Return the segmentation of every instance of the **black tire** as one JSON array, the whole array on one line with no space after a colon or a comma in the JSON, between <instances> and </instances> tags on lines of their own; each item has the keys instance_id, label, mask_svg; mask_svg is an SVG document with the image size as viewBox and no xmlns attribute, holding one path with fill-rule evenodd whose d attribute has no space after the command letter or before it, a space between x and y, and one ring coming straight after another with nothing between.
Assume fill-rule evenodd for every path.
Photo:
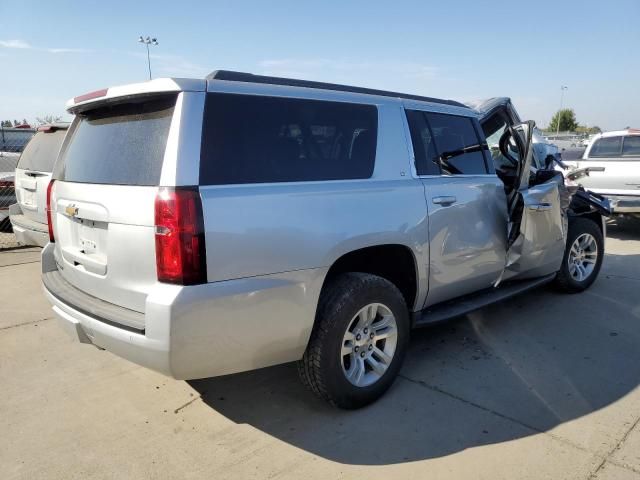
<instances>
[{"instance_id":1,"label":"black tire","mask_svg":"<svg viewBox=\"0 0 640 480\"><path fill-rule=\"evenodd\" d=\"M555 282L556 286L561 290L568 293L576 293L584 291L594 282L598 275L601 267L604 256L604 241L602 233L599 227L592 219L577 217L570 222L567 243L561 267L556 277ZM588 276L580 281L572 276L569 269L569 260L571 247L577 238L584 234L590 234L595 239L597 247L597 256L594 268Z\"/></svg>"},{"instance_id":2,"label":"black tire","mask_svg":"<svg viewBox=\"0 0 640 480\"><path fill-rule=\"evenodd\" d=\"M10 223L10 219L7 215L7 217L0 221L0 233L13 233L12 224Z\"/></svg>"},{"instance_id":3,"label":"black tire","mask_svg":"<svg viewBox=\"0 0 640 480\"><path fill-rule=\"evenodd\" d=\"M362 407L377 400L391 386L399 371L405 356L409 338L410 324L408 310L403 296L396 286L384 278L364 273L346 273L338 276L323 288L318 305L314 327L304 356L298 363L298 369L302 382L318 396L334 406L345 409L353 409ZM381 303L389 309L395 318L397 330L397 342L394 355L386 370L374 384L360 387L353 384L346 378L340 353L343 337L358 312L370 303Z\"/></svg>"}]
</instances>

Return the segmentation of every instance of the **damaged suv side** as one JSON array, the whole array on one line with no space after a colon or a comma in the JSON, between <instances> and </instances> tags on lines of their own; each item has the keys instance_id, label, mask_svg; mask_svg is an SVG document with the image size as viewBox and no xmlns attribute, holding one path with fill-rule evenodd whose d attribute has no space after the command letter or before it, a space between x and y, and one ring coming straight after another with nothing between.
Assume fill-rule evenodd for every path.
<instances>
[{"instance_id":1,"label":"damaged suv side","mask_svg":"<svg viewBox=\"0 0 640 480\"><path fill-rule=\"evenodd\" d=\"M567 291L579 291L594 280L599 266L591 262L593 246L596 239L586 233L596 226L604 240L606 232L605 217L611 216L612 212L609 200L591 191L587 191L576 183L571 175L565 175L568 183L553 171L556 165L561 169L566 169L557 147L544 139L536 130L530 121L532 128L531 142L530 185L547 183L551 180L559 184L563 221L568 233L568 244L562 266L556 281ZM498 97L475 103L473 107L478 113L480 122L495 164L497 165L497 173L505 182L508 189L508 173L516 158L507 159L502 151L507 147L498 143L503 140L504 132L520 123L520 117L516 109L508 97Z\"/></svg>"},{"instance_id":2,"label":"damaged suv side","mask_svg":"<svg viewBox=\"0 0 640 480\"><path fill-rule=\"evenodd\" d=\"M603 259L604 243L601 216L588 193L567 190L561 175L551 168L533 168L533 122L511 121L496 125L459 102L348 86L217 70L205 79L162 79L97 91L71 99L67 109L76 116L65 140L46 194L51 237L42 254L44 291L62 325L77 339L179 379L193 379L233 373L298 360L300 376L313 392L337 407L356 408L376 400L392 385L406 353L411 329L456 316L549 282L576 293L594 282ZM492 152L487 145L487 134L498 145Z\"/></svg>"}]
</instances>

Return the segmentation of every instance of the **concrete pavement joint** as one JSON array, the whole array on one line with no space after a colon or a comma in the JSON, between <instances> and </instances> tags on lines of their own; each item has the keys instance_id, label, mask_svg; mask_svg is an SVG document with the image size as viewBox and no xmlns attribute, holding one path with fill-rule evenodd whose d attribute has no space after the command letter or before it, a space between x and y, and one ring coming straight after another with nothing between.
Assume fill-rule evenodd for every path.
<instances>
[{"instance_id":1,"label":"concrete pavement joint","mask_svg":"<svg viewBox=\"0 0 640 480\"><path fill-rule=\"evenodd\" d=\"M619 462L610 460L610 458L615 452L619 450L627 439L630 434L640 423L640 417L638 417L628 430L627 429L622 437L611 450L607 453L602 461L593 472L589 475L588 480L591 480L595 478L599 471L603 468L606 463L610 463L615 465L635 472L640 474L640 471L632 467L627 465L621 464Z\"/></svg>"},{"instance_id":2,"label":"concrete pavement joint","mask_svg":"<svg viewBox=\"0 0 640 480\"><path fill-rule=\"evenodd\" d=\"M412 379L399 373L398 377L402 379L459 401L467 405L477 408L493 415L530 430L534 432L548 436L557 441L579 450L602 460L594 472L588 478L589 480L607 463L617 466L636 473L640 473L640 470L635 468L610 459L610 457L624 442L630 433L640 422L640 418L634 422L634 423L612 450L604 456L604 457L580 445L574 443L566 439L523 422L515 418L506 415L454 394L420 380Z\"/></svg>"},{"instance_id":3,"label":"concrete pavement joint","mask_svg":"<svg viewBox=\"0 0 640 480\"><path fill-rule=\"evenodd\" d=\"M608 279L613 277L618 278L630 280L640 281L640 278L633 277L621 275L613 274L605 274L605 278L607 278Z\"/></svg>"},{"instance_id":4,"label":"concrete pavement joint","mask_svg":"<svg viewBox=\"0 0 640 480\"><path fill-rule=\"evenodd\" d=\"M197 400L201 399L201 397L199 396L197 396L179 407L176 409L174 411L175 414L179 413L179 412L193 403Z\"/></svg>"},{"instance_id":5,"label":"concrete pavement joint","mask_svg":"<svg viewBox=\"0 0 640 480\"><path fill-rule=\"evenodd\" d=\"M39 263L41 261L39 260L34 260L36 261L23 262L10 264L4 265L0 265L0 268L3 268L13 266L29 264L35 263Z\"/></svg>"},{"instance_id":6,"label":"concrete pavement joint","mask_svg":"<svg viewBox=\"0 0 640 480\"><path fill-rule=\"evenodd\" d=\"M537 433L547 433L533 426L527 424L517 419L513 418L464 398L441 389L441 388L428 384L424 381L412 379L404 375L400 374L399 377L411 383L416 384L433 391L437 392L455 399L461 402L487 412L533 431ZM571 445L577 448L582 448L576 445Z\"/></svg>"},{"instance_id":7,"label":"concrete pavement joint","mask_svg":"<svg viewBox=\"0 0 640 480\"><path fill-rule=\"evenodd\" d=\"M17 247L19 248L14 248L9 250L1 251L0 252L0 253L5 254L12 254L31 253L37 253L41 251L43 249L37 248L33 248L29 247L27 248L23 248Z\"/></svg>"},{"instance_id":8,"label":"concrete pavement joint","mask_svg":"<svg viewBox=\"0 0 640 480\"><path fill-rule=\"evenodd\" d=\"M0 327L0 331L10 329L27 325L30 325L50 320L52 320L56 317L45 317L45 318L22 323L19 324L2 327Z\"/></svg>"}]
</instances>

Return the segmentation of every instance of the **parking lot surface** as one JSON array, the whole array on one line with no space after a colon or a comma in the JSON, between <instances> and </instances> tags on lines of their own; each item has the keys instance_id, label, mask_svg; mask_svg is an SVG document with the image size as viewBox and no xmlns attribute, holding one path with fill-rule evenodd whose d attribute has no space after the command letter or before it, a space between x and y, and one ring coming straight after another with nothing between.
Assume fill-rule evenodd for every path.
<instances>
[{"instance_id":1,"label":"parking lot surface","mask_svg":"<svg viewBox=\"0 0 640 480\"><path fill-rule=\"evenodd\" d=\"M39 249L0 251L0 475L2 479L143 478L303 478L307 479L350 478L467 478L640 479L640 228L628 226L610 226L606 256L600 277L589 291L578 295L561 295L548 287L484 309L448 323L415 332L401 376L386 396L370 407L352 413L332 409L306 391L297 378L294 364L230 376L189 382L172 380L89 346L73 343L58 326L39 286Z\"/></svg>"}]
</instances>

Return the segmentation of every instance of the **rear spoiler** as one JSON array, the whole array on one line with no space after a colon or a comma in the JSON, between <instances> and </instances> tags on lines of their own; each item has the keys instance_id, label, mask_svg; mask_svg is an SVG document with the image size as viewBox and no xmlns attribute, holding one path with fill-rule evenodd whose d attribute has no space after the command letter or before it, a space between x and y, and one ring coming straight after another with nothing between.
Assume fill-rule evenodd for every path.
<instances>
[{"instance_id":1,"label":"rear spoiler","mask_svg":"<svg viewBox=\"0 0 640 480\"><path fill-rule=\"evenodd\" d=\"M70 113L74 114L96 104L103 103L116 102L133 96L146 95L152 95L158 93L166 93L186 91L203 92L206 90L206 81L202 79L168 78L161 78L145 82L107 88L98 90L74 97L66 103L66 110Z\"/></svg>"}]
</instances>

